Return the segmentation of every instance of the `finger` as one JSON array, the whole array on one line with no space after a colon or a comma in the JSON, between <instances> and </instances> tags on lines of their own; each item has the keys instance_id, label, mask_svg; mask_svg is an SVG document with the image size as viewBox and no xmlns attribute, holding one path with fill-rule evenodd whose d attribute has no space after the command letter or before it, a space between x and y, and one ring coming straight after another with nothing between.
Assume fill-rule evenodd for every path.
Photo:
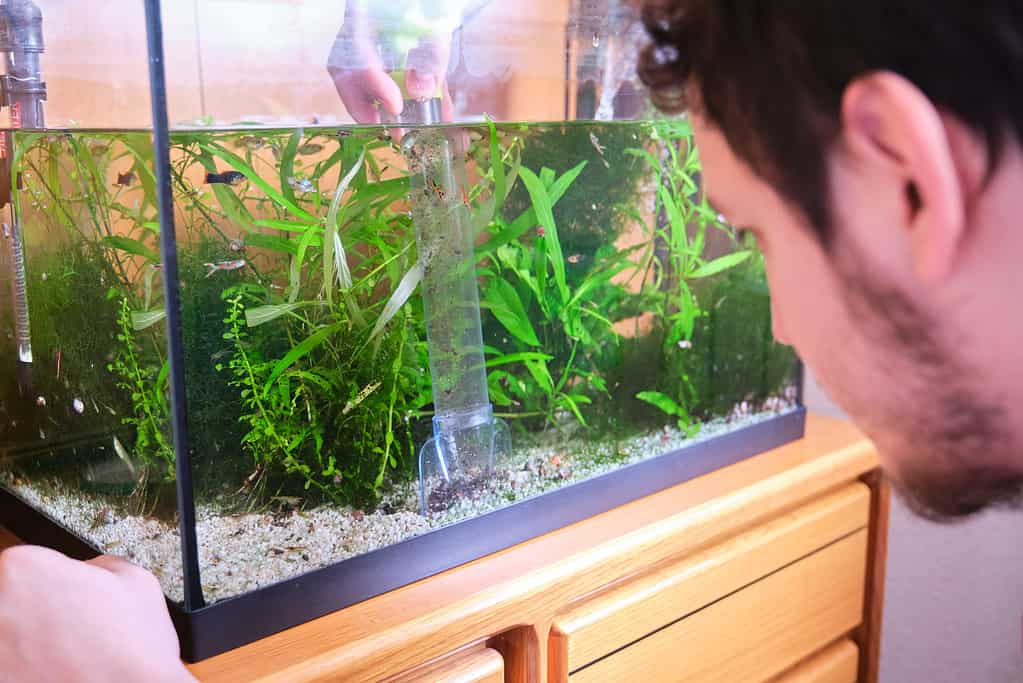
<instances>
[{"instance_id":1,"label":"finger","mask_svg":"<svg viewBox=\"0 0 1023 683\"><path fill-rule=\"evenodd\" d=\"M455 121L453 100L447 83L445 81L442 85L441 102L441 120L445 122L450 122Z\"/></svg>"},{"instance_id":2,"label":"finger","mask_svg":"<svg viewBox=\"0 0 1023 683\"><path fill-rule=\"evenodd\" d=\"M139 567L124 559L116 556L108 555L101 555L84 562L87 564L110 572L115 574L122 575L130 571L138 570Z\"/></svg>"},{"instance_id":3,"label":"finger","mask_svg":"<svg viewBox=\"0 0 1023 683\"><path fill-rule=\"evenodd\" d=\"M410 97L421 99L429 98L435 96L440 85L445 79L448 64L450 36L425 38L415 47L410 50L407 57L406 89Z\"/></svg>"},{"instance_id":4,"label":"finger","mask_svg":"<svg viewBox=\"0 0 1023 683\"><path fill-rule=\"evenodd\" d=\"M402 109L402 95L396 83L381 71L373 70L339 72L334 78L334 83L338 93L349 114L357 123L376 124L381 122L381 110L395 117Z\"/></svg>"},{"instance_id":5,"label":"finger","mask_svg":"<svg viewBox=\"0 0 1023 683\"><path fill-rule=\"evenodd\" d=\"M416 69L411 69L406 72L406 89L410 97L414 99L427 99L432 97L436 94L437 88L437 81L436 77L432 72L426 71L420 71Z\"/></svg>"}]
</instances>

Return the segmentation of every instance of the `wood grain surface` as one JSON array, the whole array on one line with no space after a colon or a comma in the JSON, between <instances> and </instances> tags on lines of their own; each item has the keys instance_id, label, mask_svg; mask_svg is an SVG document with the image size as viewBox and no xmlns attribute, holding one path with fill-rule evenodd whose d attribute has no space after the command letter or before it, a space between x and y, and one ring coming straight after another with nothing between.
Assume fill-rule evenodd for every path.
<instances>
[{"instance_id":1,"label":"wood grain surface","mask_svg":"<svg viewBox=\"0 0 1023 683\"><path fill-rule=\"evenodd\" d=\"M863 568L868 546L868 531L861 530L635 643L570 675L570 683L607 683L613 681L642 681L646 683L756 683L769 680L855 628L861 621L865 579Z\"/></svg>"}]
</instances>

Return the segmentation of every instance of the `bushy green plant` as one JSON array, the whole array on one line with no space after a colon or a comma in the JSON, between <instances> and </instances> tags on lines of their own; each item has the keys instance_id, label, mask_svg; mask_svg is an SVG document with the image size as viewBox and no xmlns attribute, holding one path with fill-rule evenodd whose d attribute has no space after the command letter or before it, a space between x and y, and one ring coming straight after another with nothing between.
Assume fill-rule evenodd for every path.
<instances>
[{"instance_id":1,"label":"bushy green plant","mask_svg":"<svg viewBox=\"0 0 1023 683\"><path fill-rule=\"evenodd\" d=\"M135 431L133 455L144 467L158 469L166 480L173 480L175 459L173 444L165 431L168 427L170 410L167 397L169 368L167 363L154 364L143 359L141 350L136 341L131 308L127 298L122 298L118 320L119 330L117 337L119 344L113 360L107 368L116 376L116 384L130 396L132 407L131 414L124 416L122 422L133 427Z\"/></svg>"},{"instance_id":2,"label":"bushy green plant","mask_svg":"<svg viewBox=\"0 0 1023 683\"><path fill-rule=\"evenodd\" d=\"M629 266L628 253L604 247L583 274L570 282L567 272L567 263L553 209L586 167L585 161L560 176L547 167L538 174L523 166L518 173L533 202L526 215L535 218L536 226L528 234L495 247L489 264L481 269L481 305L501 326L487 336L492 348L489 378L491 400L514 417L539 418L540 424L552 424L557 411L570 412L582 425L587 423L581 408L592 403L595 394L608 394L602 370L618 361L618 336L614 329L615 315L628 295L624 287L613 282L613 278Z\"/></svg>"}]
</instances>

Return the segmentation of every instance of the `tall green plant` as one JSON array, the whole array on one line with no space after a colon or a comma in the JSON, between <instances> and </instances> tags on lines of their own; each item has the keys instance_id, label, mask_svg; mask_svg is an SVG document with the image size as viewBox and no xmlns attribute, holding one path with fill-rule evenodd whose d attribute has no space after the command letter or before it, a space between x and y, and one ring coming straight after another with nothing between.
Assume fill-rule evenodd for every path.
<instances>
[{"instance_id":1,"label":"tall green plant","mask_svg":"<svg viewBox=\"0 0 1023 683\"><path fill-rule=\"evenodd\" d=\"M142 358L141 351L136 341L131 309L127 298L122 298L119 317L118 347L113 361L108 365L108 370L117 377L117 385L131 396L132 414L122 418L122 423L134 427L136 435L133 452L134 458L148 468L152 467L163 471L163 478L173 481L175 457L173 446L164 431L169 426L169 406L167 398L169 366L166 362L156 365L146 363Z\"/></svg>"}]
</instances>

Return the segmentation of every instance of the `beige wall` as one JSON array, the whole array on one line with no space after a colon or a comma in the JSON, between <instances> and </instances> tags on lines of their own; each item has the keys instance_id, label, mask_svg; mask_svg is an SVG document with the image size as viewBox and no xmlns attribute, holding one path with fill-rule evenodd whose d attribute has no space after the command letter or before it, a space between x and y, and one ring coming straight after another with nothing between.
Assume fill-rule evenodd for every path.
<instances>
[{"instance_id":1,"label":"beige wall","mask_svg":"<svg viewBox=\"0 0 1023 683\"><path fill-rule=\"evenodd\" d=\"M1020 683L1023 679L1023 513L989 512L953 526L936 525L916 518L897 498L892 502L881 660L881 683ZM806 403L813 410L841 417L841 413L815 382L811 374L807 372Z\"/></svg>"}]
</instances>

